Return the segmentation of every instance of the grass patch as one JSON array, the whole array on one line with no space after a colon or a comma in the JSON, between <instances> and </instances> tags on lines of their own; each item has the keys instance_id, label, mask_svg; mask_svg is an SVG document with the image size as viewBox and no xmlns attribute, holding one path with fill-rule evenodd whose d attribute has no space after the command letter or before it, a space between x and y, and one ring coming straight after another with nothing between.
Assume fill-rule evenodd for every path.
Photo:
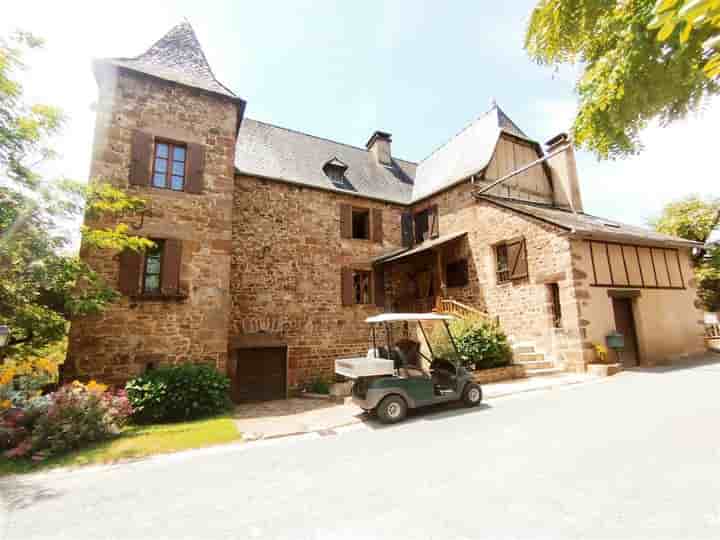
<instances>
[{"instance_id":1,"label":"grass patch","mask_svg":"<svg viewBox=\"0 0 720 540\"><path fill-rule=\"evenodd\" d=\"M64 466L79 466L93 464L109 464L119 461L196 448L206 447L238 440L241 436L236 427L234 420L229 415L187 422L126 427L118 437L92 445L70 453L40 462L33 462L27 459L8 459L0 456L0 475L19 474Z\"/></svg>"}]
</instances>

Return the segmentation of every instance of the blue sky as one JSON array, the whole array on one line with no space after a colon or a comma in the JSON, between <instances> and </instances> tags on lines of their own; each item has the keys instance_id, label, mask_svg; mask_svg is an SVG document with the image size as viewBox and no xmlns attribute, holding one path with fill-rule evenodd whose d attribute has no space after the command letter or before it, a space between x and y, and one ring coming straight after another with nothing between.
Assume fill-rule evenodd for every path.
<instances>
[{"instance_id":1,"label":"blue sky","mask_svg":"<svg viewBox=\"0 0 720 540\"><path fill-rule=\"evenodd\" d=\"M541 142L570 126L576 102L573 89L576 71L569 67L558 72L532 64L522 48L525 25L535 1L483 2L366 1L362 2L189 1L167 2L63 2L26 0L5 8L0 32L17 26L47 38L47 50L31 55L25 83L31 98L61 106L71 118L58 143L63 158L47 167L49 173L84 178L88 172L94 119L91 106L97 94L89 63L93 57L138 55L184 17L193 24L217 78L249 102L246 116L362 147L374 129L392 132L394 156L419 161L486 110L493 98L526 133ZM719 195L714 137L720 119L720 103L714 102L707 110L671 127L650 126L642 136L648 148L640 157L601 164L583 152L577 160L587 212L641 225L671 199L691 193Z\"/></svg>"}]
</instances>

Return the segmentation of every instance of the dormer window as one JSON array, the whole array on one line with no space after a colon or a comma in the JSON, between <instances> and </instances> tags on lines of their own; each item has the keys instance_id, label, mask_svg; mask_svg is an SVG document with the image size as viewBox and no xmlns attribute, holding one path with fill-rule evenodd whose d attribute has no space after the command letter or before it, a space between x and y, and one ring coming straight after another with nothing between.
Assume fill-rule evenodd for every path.
<instances>
[{"instance_id":1,"label":"dormer window","mask_svg":"<svg viewBox=\"0 0 720 540\"><path fill-rule=\"evenodd\" d=\"M325 174L336 187L344 187L347 183L345 176L348 166L343 162L334 156L333 158L327 161L323 166L323 170Z\"/></svg>"}]
</instances>

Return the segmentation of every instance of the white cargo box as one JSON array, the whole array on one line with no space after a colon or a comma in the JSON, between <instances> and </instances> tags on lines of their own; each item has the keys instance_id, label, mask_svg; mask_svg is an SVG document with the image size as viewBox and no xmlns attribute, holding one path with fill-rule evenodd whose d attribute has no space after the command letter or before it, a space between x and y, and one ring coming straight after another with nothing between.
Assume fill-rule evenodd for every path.
<instances>
[{"instance_id":1,"label":"white cargo box","mask_svg":"<svg viewBox=\"0 0 720 540\"><path fill-rule=\"evenodd\" d=\"M345 377L352 378L385 375L394 375L394 364L393 360L371 357L358 357L356 358L349 358L337 359L335 362L335 372Z\"/></svg>"}]
</instances>

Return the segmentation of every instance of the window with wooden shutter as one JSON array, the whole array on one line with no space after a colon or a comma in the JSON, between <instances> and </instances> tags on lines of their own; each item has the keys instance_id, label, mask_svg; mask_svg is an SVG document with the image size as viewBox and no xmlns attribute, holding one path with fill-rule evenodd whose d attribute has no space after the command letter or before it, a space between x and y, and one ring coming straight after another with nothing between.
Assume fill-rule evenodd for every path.
<instances>
[{"instance_id":1,"label":"window with wooden shutter","mask_svg":"<svg viewBox=\"0 0 720 540\"><path fill-rule=\"evenodd\" d=\"M352 238L353 232L353 225L352 206L348 204L340 204L340 230L341 238Z\"/></svg>"},{"instance_id":2,"label":"window with wooden shutter","mask_svg":"<svg viewBox=\"0 0 720 540\"><path fill-rule=\"evenodd\" d=\"M118 288L123 295L132 296L137 295L139 288L142 255L134 250L126 249L119 254L119 277Z\"/></svg>"},{"instance_id":3,"label":"window with wooden shutter","mask_svg":"<svg viewBox=\"0 0 720 540\"><path fill-rule=\"evenodd\" d=\"M413 246L414 240L413 220L413 216L411 212L407 211L402 214L401 219L401 224L402 246L409 248Z\"/></svg>"},{"instance_id":4,"label":"window with wooden shutter","mask_svg":"<svg viewBox=\"0 0 720 540\"><path fill-rule=\"evenodd\" d=\"M180 291L180 275L182 248L182 242L177 239L166 239L163 246L160 290L162 294L169 295L177 295Z\"/></svg>"},{"instance_id":5,"label":"window with wooden shutter","mask_svg":"<svg viewBox=\"0 0 720 540\"><path fill-rule=\"evenodd\" d=\"M528 269L526 245L524 238L521 238L508 241L495 246L497 283L501 283L528 277Z\"/></svg>"},{"instance_id":6,"label":"window with wooden shutter","mask_svg":"<svg viewBox=\"0 0 720 540\"><path fill-rule=\"evenodd\" d=\"M150 185L151 167L151 163L153 152L153 138L151 134L137 130L133 132L131 151L131 160L129 180L129 184L133 185L146 186Z\"/></svg>"},{"instance_id":7,"label":"window with wooden shutter","mask_svg":"<svg viewBox=\"0 0 720 540\"><path fill-rule=\"evenodd\" d=\"M372 210L372 240L377 243L383 243L383 234L382 209L376 208Z\"/></svg>"},{"instance_id":8,"label":"window with wooden shutter","mask_svg":"<svg viewBox=\"0 0 720 540\"><path fill-rule=\"evenodd\" d=\"M342 305L346 306L353 305L353 270L349 268L342 268L341 273L341 295Z\"/></svg>"},{"instance_id":9,"label":"window with wooden shutter","mask_svg":"<svg viewBox=\"0 0 720 540\"><path fill-rule=\"evenodd\" d=\"M198 194L203 192L204 186L205 152L205 146L197 143L187 143L187 159L186 168L187 174L185 189L186 192Z\"/></svg>"}]
</instances>

